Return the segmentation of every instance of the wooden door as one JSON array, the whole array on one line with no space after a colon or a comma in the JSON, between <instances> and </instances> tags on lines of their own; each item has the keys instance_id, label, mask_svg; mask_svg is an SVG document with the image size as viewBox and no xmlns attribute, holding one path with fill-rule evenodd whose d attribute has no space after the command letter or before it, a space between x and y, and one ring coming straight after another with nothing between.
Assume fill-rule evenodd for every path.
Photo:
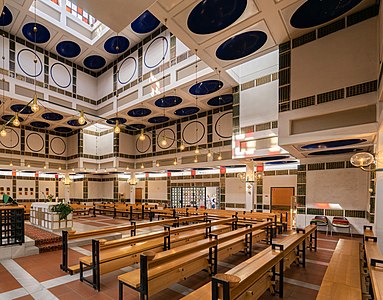
<instances>
[{"instance_id":1,"label":"wooden door","mask_svg":"<svg viewBox=\"0 0 383 300\"><path fill-rule=\"evenodd\" d=\"M136 201L139 200L139 202L142 202L142 195L143 189L141 188L136 188L135 191L135 197Z\"/></svg>"},{"instance_id":2,"label":"wooden door","mask_svg":"<svg viewBox=\"0 0 383 300\"><path fill-rule=\"evenodd\" d=\"M291 220L291 204L292 198L294 195L294 187L272 187L271 190L271 212L274 213L281 213L286 214L284 213L288 212L288 226L290 226Z\"/></svg>"}]
</instances>

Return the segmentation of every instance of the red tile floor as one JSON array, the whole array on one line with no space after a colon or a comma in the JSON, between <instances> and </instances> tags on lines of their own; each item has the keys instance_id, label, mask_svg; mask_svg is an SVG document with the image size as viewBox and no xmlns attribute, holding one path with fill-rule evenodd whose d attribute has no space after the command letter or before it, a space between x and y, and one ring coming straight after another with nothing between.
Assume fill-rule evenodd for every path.
<instances>
[{"instance_id":1,"label":"red tile floor","mask_svg":"<svg viewBox=\"0 0 383 300\"><path fill-rule=\"evenodd\" d=\"M0 261L0 299L83 299L118 299L118 283L117 276L124 273L123 269L101 276L101 289L99 293L85 283L80 282L77 275L70 276L59 269L61 258L61 250L37 255L9 260ZM285 272L284 299L302 299L306 300L315 299L329 261L340 237L336 235L332 237L319 233L318 252L307 252L306 268L299 267L294 265ZM150 298L152 299L179 299L211 280L206 272L200 272L185 280L178 283ZM127 224L125 220L116 220L103 216L93 218L78 218L75 223L80 227L85 225L92 229L116 224ZM224 272L247 259L244 255L239 253L230 257L219 263L218 273ZM85 256L80 251L90 251L90 245L75 247L69 252L70 264L77 263L79 257ZM125 287L124 292L124 299L139 299L138 293ZM267 246L263 244L255 244L254 252L259 252ZM260 299L280 299L266 292ZM343 234L340 238L349 238Z\"/></svg>"}]
</instances>

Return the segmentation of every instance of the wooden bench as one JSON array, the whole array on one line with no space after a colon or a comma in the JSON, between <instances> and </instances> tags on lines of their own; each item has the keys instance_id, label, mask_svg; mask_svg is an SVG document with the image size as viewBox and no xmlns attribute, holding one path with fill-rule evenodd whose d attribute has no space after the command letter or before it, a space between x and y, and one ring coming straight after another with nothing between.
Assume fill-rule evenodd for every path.
<instances>
[{"instance_id":1,"label":"wooden bench","mask_svg":"<svg viewBox=\"0 0 383 300\"><path fill-rule=\"evenodd\" d=\"M353 300L362 299L361 276L361 246L359 241L340 239L333 254L323 279L317 298L318 300L339 299L346 299Z\"/></svg>"},{"instance_id":2,"label":"wooden bench","mask_svg":"<svg viewBox=\"0 0 383 300\"><path fill-rule=\"evenodd\" d=\"M174 283L178 282L195 273L207 267L206 260L204 264L195 263L194 259L200 260L201 256L206 258L207 254L196 247L207 242L199 241L175 248L174 247L172 252L166 251L155 255L154 259L148 263L144 255L141 256L140 265L140 269L135 270L119 276L119 298L122 299L123 295L123 286L126 285L140 292L141 299L146 299L151 295L156 293L164 289ZM221 235L209 234L216 242L214 245L214 254L210 249L209 253L208 266L210 266L210 273L214 275L217 271L217 261L235 253L242 251L251 257L254 238L255 236L259 242L262 238L261 235L265 233L264 230L255 230L250 224L247 227L238 229ZM163 279L159 273L162 272L165 276ZM174 266L178 266L178 270L174 269ZM165 256L169 260L163 260ZM176 264L171 260L177 260ZM178 257L173 256L174 252Z\"/></svg>"},{"instance_id":3,"label":"wooden bench","mask_svg":"<svg viewBox=\"0 0 383 300\"><path fill-rule=\"evenodd\" d=\"M30 211L31 205L32 203L27 202L25 203L20 203L19 205L25 206L24 207L24 218L25 220L29 220L30 216Z\"/></svg>"},{"instance_id":4,"label":"wooden bench","mask_svg":"<svg viewBox=\"0 0 383 300\"><path fill-rule=\"evenodd\" d=\"M171 225L177 228L181 222L195 222L199 220L201 221L206 218L202 216L196 216L188 218L182 218L163 220L144 223L136 224L136 222L132 222L130 225L126 225L114 226L82 232L77 233L74 231L62 231L62 262L60 267L63 271L68 272L72 275L80 271L80 265L78 264L72 266L68 266L69 253L68 255L69 242L77 239L92 238L98 236L104 236L110 234L123 232L130 231L131 236L135 236L137 231L137 230L150 227L157 226Z\"/></svg>"},{"instance_id":5,"label":"wooden bench","mask_svg":"<svg viewBox=\"0 0 383 300\"><path fill-rule=\"evenodd\" d=\"M368 289L368 295L373 299L383 299L383 255L377 242L378 240L373 231L372 226L364 226L364 235L363 242L365 257L365 263L369 280Z\"/></svg>"},{"instance_id":6,"label":"wooden bench","mask_svg":"<svg viewBox=\"0 0 383 300\"><path fill-rule=\"evenodd\" d=\"M217 225L221 225L225 223L223 219L219 221L210 222L171 229L167 226L162 231L110 241L100 240L92 240L92 255L80 258L80 280L91 284L95 289L100 290L100 275L114 271L126 266L138 263L138 255L143 252L148 251L156 252L168 250L172 247L176 247L194 242L208 237L211 232L218 234L230 230L230 226L220 227L217 228ZM92 280L85 279L83 275L85 268L90 268L92 271ZM229 219L225 222L235 221L235 219ZM198 228L203 230L195 232ZM180 235L181 232L189 234ZM205 228L209 228L209 230L204 231Z\"/></svg>"},{"instance_id":7,"label":"wooden bench","mask_svg":"<svg viewBox=\"0 0 383 300\"><path fill-rule=\"evenodd\" d=\"M152 295L168 287L172 284L180 281L202 270L207 269L213 274L217 267L217 240L212 237L208 239L192 243L183 247L179 247L170 251L148 256L143 253L140 257L140 268L130 272L118 276L119 284L119 299L123 299L123 286L125 285L139 292L140 294L140 299L147 299Z\"/></svg>"},{"instance_id":8,"label":"wooden bench","mask_svg":"<svg viewBox=\"0 0 383 300\"><path fill-rule=\"evenodd\" d=\"M92 208L93 207L85 205L79 204L70 204L73 210L73 215L89 215Z\"/></svg>"},{"instance_id":9,"label":"wooden bench","mask_svg":"<svg viewBox=\"0 0 383 300\"><path fill-rule=\"evenodd\" d=\"M191 293L182 299L186 300L209 299L222 299L226 300L239 299L258 299L265 291L269 290L279 293L279 297L283 297L283 286L284 270L292 261L289 262L289 257L294 250L297 249L297 256L301 255L301 265L304 266L305 256L302 251L306 249L306 240L316 232L316 226L307 226L304 230L300 230L296 233L289 236L283 240L278 244L274 244L223 274L219 274L213 277L212 281ZM278 277L279 288L277 291L273 285ZM312 242L309 247L313 247ZM299 245L303 245L302 250Z\"/></svg>"}]
</instances>

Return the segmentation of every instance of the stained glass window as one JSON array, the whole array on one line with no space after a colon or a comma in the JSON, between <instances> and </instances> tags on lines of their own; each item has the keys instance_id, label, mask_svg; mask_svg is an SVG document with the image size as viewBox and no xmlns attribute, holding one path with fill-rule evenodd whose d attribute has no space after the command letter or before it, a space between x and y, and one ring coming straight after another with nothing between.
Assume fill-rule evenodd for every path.
<instances>
[{"instance_id":1,"label":"stained glass window","mask_svg":"<svg viewBox=\"0 0 383 300\"><path fill-rule=\"evenodd\" d=\"M96 19L85 10L79 7L75 4L68 0L66 0L66 11L85 23L89 25L93 25L96 21ZM57 0L50 0L56 3L55 1L59 1Z\"/></svg>"}]
</instances>

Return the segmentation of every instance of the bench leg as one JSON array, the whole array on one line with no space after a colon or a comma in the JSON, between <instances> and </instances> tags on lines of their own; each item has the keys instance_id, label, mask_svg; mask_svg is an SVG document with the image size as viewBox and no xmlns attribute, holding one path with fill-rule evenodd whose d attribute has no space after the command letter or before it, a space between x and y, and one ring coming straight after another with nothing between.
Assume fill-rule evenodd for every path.
<instances>
[{"instance_id":1,"label":"bench leg","mask_svg":"<svg viewBox=\"0 0 383 300\"><path fill-rule=\"evenodd\" d=\"M123 284L120 280L119 283L119 300L123 300Z\"/></svg>"},{"instance_id":2,"label":"bench leg","mask_svg":"<svg viewBox=\"0 0 383 300\"><path fill-rule=\"evenodd\" d=\"M80 281L83 282L83 270L84 272L83 268L83 264L84 263L80 262Z\"/></svg>"}]
</instances>

